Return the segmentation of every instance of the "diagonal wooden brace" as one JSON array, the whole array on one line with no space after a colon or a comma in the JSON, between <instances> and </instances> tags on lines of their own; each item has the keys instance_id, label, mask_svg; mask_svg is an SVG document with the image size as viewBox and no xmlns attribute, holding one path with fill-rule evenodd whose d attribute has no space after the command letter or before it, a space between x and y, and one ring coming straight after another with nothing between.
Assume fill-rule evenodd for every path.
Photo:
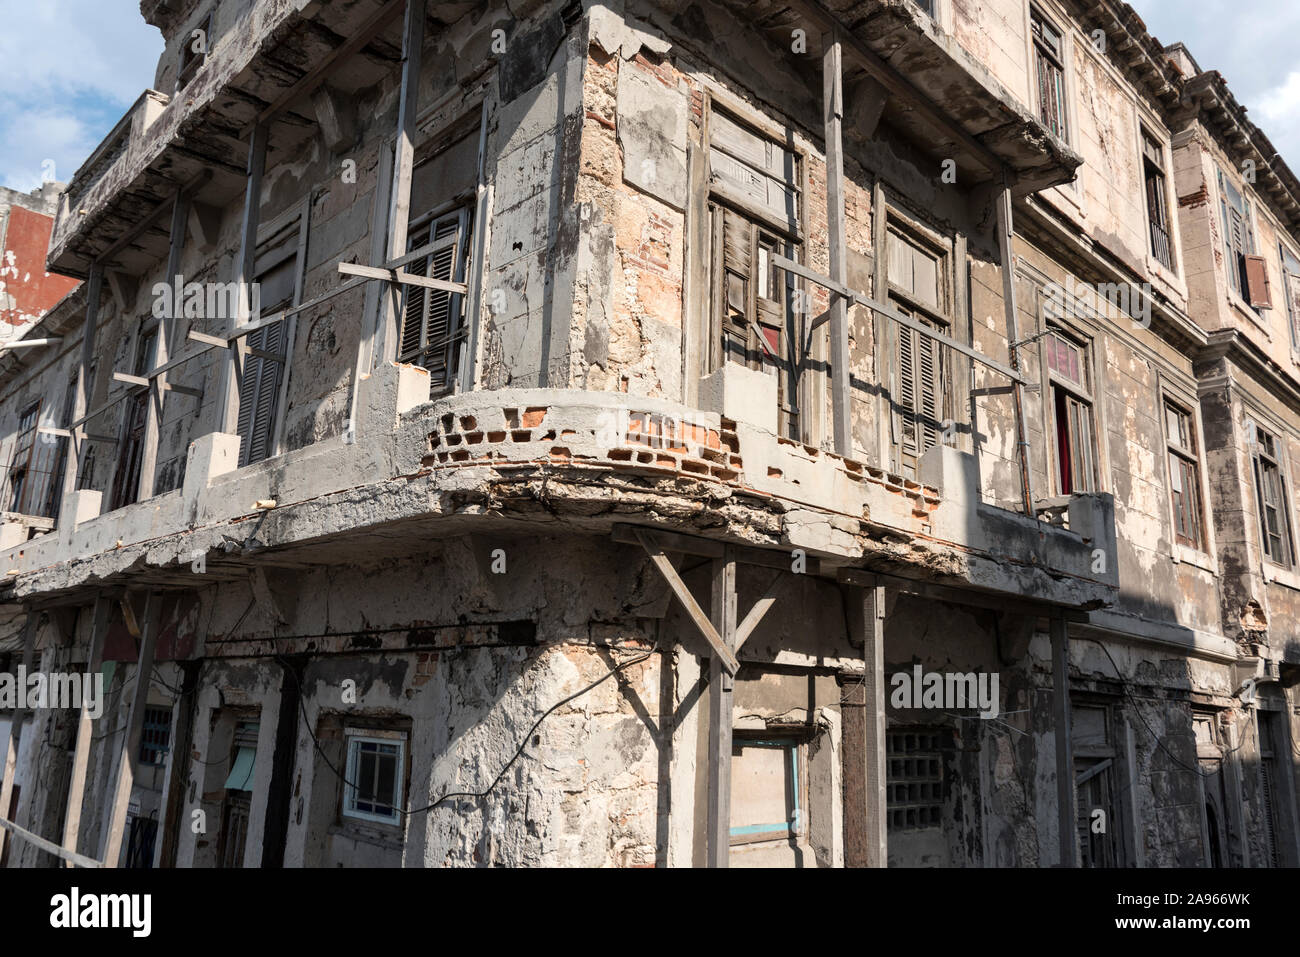
<instances>
[{"instance_id":1,"label":"diagonal wooden brace","mask_svg":"<svg viewBox=\"0 0 1300 957\"><path fill-rule=\"evenodd\" d=\"M717 657L729 675L734 676L740 665L733 652L728 648L679 575L663 549L639 528L635 534L645 550Z\"/></svg>"}]
</instances>

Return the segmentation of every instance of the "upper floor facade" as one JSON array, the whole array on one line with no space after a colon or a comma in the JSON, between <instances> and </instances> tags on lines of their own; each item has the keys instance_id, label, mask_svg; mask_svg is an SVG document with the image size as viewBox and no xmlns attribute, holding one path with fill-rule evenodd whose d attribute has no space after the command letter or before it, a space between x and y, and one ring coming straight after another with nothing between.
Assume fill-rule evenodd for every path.
<instances>
[{"instance_id":1,"label":"upper floor facade","mask_svg":"<svg viewBox=\"0 0 1300 957\"><path fill-rule=\"evenodd\" d=\"M490 469L606 469L649 476L659 495L745 503L726 533L770 545L806 547L837 563L905 562L922 575L1109 612L1117 629L1155 621L1173 640L1230 651L1244 610L1287 582L1260 573L1260 596L1225 592L1224 580L1266 548L1282 558L1278 507L1290 517L1300 462L1294 390L1295 180L1214 75L1159 45L1123 3L856 3L852 19L812 4L532 4L499 15L459 5L356 2L145 2L141 9L168 39L155 82L68 185L51 242L49 268L88 280L33 332L62 342L0 359L11 488L24 448L52 450L48 495L60 528L11 518L5 543L16 596L55 592L147 564L186 566L266 513L275 543L440 510ZM1270 418L1274 472L1244 422L1204 414L1216 355ZM391 482L417 474L439 491L441 504L392 497ZM836 382L833 311L846 302L847 382ZM837 74L842 149L831 149L827 109ZM355 488L385 489L360 513L342 504ZM591 507L573 482L574 514Z\"/></svg>"}]
</instances>

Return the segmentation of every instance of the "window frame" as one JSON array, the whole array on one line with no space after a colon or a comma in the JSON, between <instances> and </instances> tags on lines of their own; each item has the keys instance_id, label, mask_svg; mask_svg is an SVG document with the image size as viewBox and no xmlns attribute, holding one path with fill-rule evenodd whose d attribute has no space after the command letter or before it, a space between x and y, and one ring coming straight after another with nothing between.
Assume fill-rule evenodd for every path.
<instances>
[{"instance_id":1,"label":"window frame","mask_svg":"<svg viewBox=\"0 0 1300 957\"><path fill-rule=\"evenodd\" d=\"M1065 144L1072 143L1072 111L1070 107L1070 76L1069 35L1056 24L1061 21L1045 12L1041 4L1033 2L1028 4L1027 23L1027 40L1029 55L1029 74L1036 103L1034 107L1037 120ZM1054 129L1049 119L1044 115L1046 102L1042 85L1043 72L1040 68L1040 58L1044 60L1059 73L1056 107L1059 117L1058 129ZM1053 51L1047 38L1042 35L1044 26L1058 37L1058 49Z\"/></svg>"},{"instance_id":2,"label":"window frame","mask_svg":"<svg viewBox=\"0 0 1300 957\"><path fill-rule=\"evenodd\" d=\"M449 324L443 384L430 379L431 399L457 392L472 381L474 358L469 353L473 346L471 325L475 322L486 248L484 241L490 226L491 213L484 201L484 137L490 117L486 99L479 95L448 109L435 104L418 117L419 131L413 150L411 188L408 199L407 244L402 256L422 247L415 244L415 237L438 221L457 213L461 219L450 281L467 283L467 294L448 293ZM468 140L473 140L477 150L471 185L448 195L438 195L426 208L416 209L414 196L418 169ZM415 295L426 305L434 290L410 285L402 287L392 347L387 350L393 361L425 366L415 359L403 359L403 334L408 309ZM427 269L434 253L405 267L415 275L421 264ZM390 138L383 147L393 154L397 143ZM422 328L421 341L426 337Z\"/></svg>"},{"instance_id":3,"label":"window frame","mask_svg":"<svg viewBox=\"0 0 1300 957\"><path fill-rule=\"evenodd\" d=\"M344 727L344 773L340 815L342 819L399 828L404 826L406 795L406 778L409 760L408 735L404 732L374 728ZM386 816L357 809L355 805L358 792L356 784L356 753L353 746L365 743L394 746L398 749L396 765L394 771L395 780L394 785L395 802L392 815Z\"/></svg>"},{"instance_id":4,"label":"window frame","mask_svg":"<svg viewBox=\"0 0 1300 957\"><path fill-rule=\"evenodd\" d=\"M212 33L213 9L209 8L206 13L184 32L182 42L178 52L176 81L174 88L174 95L184 91L203 68L212 49ZM205 46L204 53L200 54L193 53L192 47L194 40L193 33L201 30L204 34Z\"/></svg>"},{"instance_id":5,"label":"window frame","mask_svg":"<svg viewBox=\"0 0 1300 957\"><path fill-rule=\"evenodd\" d=\"M739 329L728 329L724 230L727 210L749 223L749 276L746 281L744 366L778 376L778 428L783 436L802 442L812 441L809 374L803 346L809 318L796 308L797 297L810 302L801 279L785 272L777 335L776 358L763 348L753 324L770 329L773 323L763 323L758 303L760 250L766 245L784 245L786 258L802 263L807 255L803 223L806 215L808 158L794 142L793 127L756 119L738 105L711 92L705 96L703 148L707 184L702 211L709 240L709 266L707 272L707 309L708 347L703 357L705 375L723 368ZM793 193L794 213L789 221L779 219L773 211L744 196L714 173L712 155L715 150L776 180L766 167L760 169L714 141L713 130L719 116L753 137L789 155L794 166L790 178L780 182ZM769 282L780 272L769 266Z\"/></svg>"},{"instance_id":6,"label":"window frame","mask_svg":"<svg viewBox=\"0 0 1300 957\"><path fill-rule=\"evenodd\" d=\"M1162 427L1165 435L1166 451L1166 479L1173 522L1171 528L1174 544L1204 555L1209 553L1209 512L1204 492L1201 447L1201 431L1195 408L1161 390ZM1182 465L1191 467L1195 492L1195 519L1197 536L1195 540L1185 540L1179 531L1179 509L1174 503L1174 459ZM1185 445L1171 434L1169 416L1170 411L1185 418L1190 435L1190 445Z\"/></svg>"},{"instance_id":7,"label":"window frame","mask_svg":"<svg viewBox=\"0 0 1300 957\"><path fill-rule=\"evenodd\" d=\"M1300 257L1286 243L1279 239L1278 243L1281 286L1281 292L1285 305L1293 360L1300 364ZM1292 297L1288 276L1296 280L1296 295Z\"/></svg>"},{"instance_id":8,"label":"window frame","mask_svg":"<svg viewBox=\"0 0 1300 957\"><path fill-rule=\"evenodd\" d=\"M1042 363L1045 401L1043 405L1047 435L1050 441L1051 488L1057 497L1102 492L1106 487L1106 472L1101 439L1103 431L1096 400L1095 337L1084 334L1056 320L1046 321L1047 333L1043 336ZM1060 450L1057 399L1057 390L1061 391L1066 398L1087 409L1090 438L1089 452L1092 472L1087 488L1080 488L1074 470L1073 456L1071 462L1071 490L1064 491ZM1086 376L1086 382L1075 382L1053 369L1047 355L1046 343L1054 336L1058 336L1078 350L1081 375Z\"/></svg>"},{"instance_id":9,"label":"window frame","mask_svg":"<svg viewBox=\"0 0 1300 957\"><path fill-rule=\"evenodd\" d=\"M1251 463L1251 482L1256 504L1255 512L1258 525L1260 554L1264 562L1286 572L1293 572L1296 568L1295 529L1290 498L1291 493L1287 480L1289 465L1285 441L1286 433L1270 424L1266 427L1256 415L1249 415L1247 419L1248 438ZM1279 561L1268 543L1270 538L1265 510L1268 506L1264 494L1263 482L1265 465L1272 467L1276 472L1278 486L1276 508L1279 517L1284 561ZM1272 440L1273 452L1265 451L1264 437Z\"/></svg>"},{"instance_id":10,"label":"window frame","mask_svg":"<svg viewBox=\"0 0 1300 957\"><path fill-rule=\"evenodd\" d=\"M254 407L245 415L245 393L241 388L235 433L241 437L238 468L275 458L282 451L283 431L296 338L297 314L255 330L238 340L243 383L254 382L250 391ZM275 304L283 309L294 308L302 302L310 202L305 200L285 211L259 229L253 281L259 283L263 277L290 259L294 260L293 291L289 299ZM252 457L258 423L256 406L261 384L267 374L274 374L269 413L264 420L265 434L261 440L262 452L256 459ZM251 353L252 349L280 355L281 359ZM264 317L267 304L261 303L259 287L259 311ZM258 260L271 255L276 257L258 267ZM248 378L255 362L256 379ZM249 432L245 442L245 428Z\"/></svg>"},{"instance_id":11,"label":"window frame","mask_svg":"<svg viewBox=\"0 0 1300 957\"><path fill-rule=\"evenodd\" d=\"M1259 310L1250 303L1248 296L1248 283L1246 277L1246 257L1257 254L1258 245L1254 206L1244 185L1239 188L1228 175L1222 165L1216 164L1216 175L1221 216L1220 225L1223 235L1224 266L1230 295L1256 322L1263 322ZM1238 253L1233 242L1230 210L1240 216L1242 226L1241 233L1242 249ZM1240 209L1230 198L1234 193L1242 203ZM1231 267L1234 262L1236 266L1235 272Z\"/></svg>"},{"instance_id":12,"label":"window frame","mask_svg":"<svg viewBox=\"0 0 1300 957\"><path fill-rule=\"evenodd\" d=\"M793 845L799 843L808 833L807 809L809 805L807 740L801 735L776 733L769 731L761 734L734 734L732 743L733 759L737 750L748 748L780 749L790 756L785 770L789 775L787 782L793 796L793 815L785 821L785 828L772 824L747 825L740 828L729 827L729 846L733 848L768 842L787 842Z\"/></svg>"},{"instance_id":13,"label":"window frame","mask_svg":"<svg viewBox=\"0 0 1300 957\"><path fill-rule=\"evenodd\" d=\"M1176 272L1176 262L1172 207L1169 201L1168 188L1170 181L1166 160L1167 154L1164 142L1152 133L1145 122L1139 120L1139 150L1143 179L1149 249L1152 259L1160 266L1172 273ZM1160 193L1158 201L1152 197L1151 184L1153 176L1157 178ZM1161 258L1156 230L1162 230L1166 258ZM1156 149L1157 157L1152 157L1147 150L1148 144ZM1163 222L1157 222L1157 210Z\"/></svg>"},{"instance_id":14,"label":"window frame","mask_svg":"<svg viewBox=\"0 0 1300 957\"><path fill-rule=\"evenodd\" d=\"M879 263L876 274L884 292L883 301L941 333L959 339L957 316L958 308L956 239L928 228L901 206L900 200L891 195L886 203L880 232L884 245L877 252ZM897 400L902 394L903 342L906 337L912 351L913 391L910 401L920 396L917 358L921 353L921 340L925 340L934 351L935 406L937 422L941 430L944 422L955 420L956 398L954 394L955 364L946 346L885 317L890 364L887 387L882 394L886 401L885 412L889 418L889 430L883 430L892 470L919 479L921 458L932 448L944 443L939 436L932 446L924 447L920 412L912 406L904 406ZM918 297L913 290L894 281L889 274L891 237L936 260L936 303L928 303ZM905 415L910 414L915 420L916 447L914 452L907 450ZM908 460L913 454L916 458L914 467Z\"/></svg>"}]
</instances>

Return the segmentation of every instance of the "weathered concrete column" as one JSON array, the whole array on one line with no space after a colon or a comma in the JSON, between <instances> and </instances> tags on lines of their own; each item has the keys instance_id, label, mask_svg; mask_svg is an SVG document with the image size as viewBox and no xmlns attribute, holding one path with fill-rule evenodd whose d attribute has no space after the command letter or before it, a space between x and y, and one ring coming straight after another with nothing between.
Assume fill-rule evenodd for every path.
<instances>
[{"instance_id":1,"label":"weathered concrete column","mask_svg":"<svg viewBox=\"0 0 1300 957\"><path fill-rule=\"evenodd\" d=\"M1053 679L1053 713L1055 729L1060 867L1074 867L1078 865L1078 836L1076 831L1077 803L1071 735L1071 712L1069 688L1069 640L1066 620L1057 614L1050 619L1051 648Z\"/></svg>"},{"instance_id":2,"label":"weathered concrete column","mask_svg":"<svg viewBox=\"0 0 1300 957\"><path fill-rule=\"evenodd\" d=\"M21 743L22 728L29 714L26 709L15 709L11 719L11 724L3 772L3 781L0 785L0 818L8 816L16 776L18 755ZM24 633L22 667L25 672L29 672L32 666L36 634L37 613L28 607ZM3 856L8 833L7 829L0 828L0 856Z\"/></svg>"},{"instance_id":3,"label":"weathered concrete column","mask_svg":"<svg viewBox=\"0 0 1300 957\"><path fill-rule=\"evenodd\" d=\"M88 704L83 700L79 718L64 825L62 847L68 851L76 853L80 827L93 727ZM86 674L92 677L101 670L103 641L106 634L111 603L107 596L101 595L96 598L93 608L90 647ZM65 866L72 867L72 861L64 859Z\"/></svg>"},{"instance_id":4,"label":"weathered concrete column","mask_svg":"<svg viewBox=\"0 0 1300 957\"><path fill-rule=\"evenodd\" d=\"M159 628L161 597L159 593L151 591L147 594L138 662L135 675L131 711L118 760L113 786L109 792L112 796L103 839L103 851L100 858L105 867L116 868L120 855L130 795L137 775L140 743L154 664L154 654Z\"/></svg>"}]
</instances>

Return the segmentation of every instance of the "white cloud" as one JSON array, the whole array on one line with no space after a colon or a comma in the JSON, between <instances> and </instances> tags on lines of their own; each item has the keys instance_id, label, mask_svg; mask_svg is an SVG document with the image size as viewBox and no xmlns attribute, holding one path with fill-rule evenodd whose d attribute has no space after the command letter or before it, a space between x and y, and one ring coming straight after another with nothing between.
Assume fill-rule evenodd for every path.
<instances>
[{"instance_id":1,"label":"white cloud","mask_svg":"<svg viewBox=\"0 0 1300 957\"><path fill-rule=\"evenodd\" d=\"M1252 114L1253 121L1261 127L1285 160L1290 156L1300 170L1300 69L1289 73L1283 81L1262 96Z\"/></svg>"},{"instance_id":2,"label":"white cloud","mask_svg":"<svg viewBox=\"0 0 1300 957\"><path fill-rule=\"evenodd\" d=\"M145 88L152 85L163 44L161 34L141 18L136 0L0 0L0 144L0 185L28 191L41 184L44 161L53 161L55 177L66 181Z\"/></svg>"}]
</instances>

